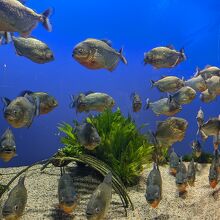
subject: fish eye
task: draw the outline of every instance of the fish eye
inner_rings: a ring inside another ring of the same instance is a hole
[[[15,110],[12,111],[14,112],[12,113],[17,114],[17,111]]]
[[[15,205],[14,208],[16,211],[18,209],[18,205]]]
[[[100,212],[100,208],[98,206],[95,210],[96,213],[99,213]]]

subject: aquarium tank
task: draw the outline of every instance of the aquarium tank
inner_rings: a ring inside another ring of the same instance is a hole
[[[169,182],[171,177],[181,199],[187,199],[187,181],[180,181],[188,178],[188,186],[194,186],[193,171],[197,170],[199,175],[204,175],[207,183],[214,189],[218,183],[219,168],[218,148],[220,141],[219,97],[220,93],[220,4],[218,0],[204,1],[151,0],[129,1],[106,1],[96,0],[92,1],[24,0],[0,0],[0,96],[1,100],[0,129],[0,164],[2,172],[7,168],[19,168],[16,177],[10,182],[1,182],[0,195],[5,193],[8,187],[23,174],[19,167],[24,166],[31,166],[36,163],[45,164],[42,171],[48,170],[51,165],[57,167],[77,167],[82,176],[91,175],[103,183],[104,191],[109,190],[110,183],[127,213],[127,207],[135,211],[129,219],[143,219],[150,208],[149,218],[164,219],[172,218],[169,210],[163,214],[161,210],[167,210],[162,195],[162,184]],[[88,220],[92,215],[92,204],[88,203],[86,214]],[[173,151],[177,160],[177,166],[172,164],[170,156]],[[64,212],[70,214],[73,208],[69,208],[59,205]],[[168,166],[176,177],[168,176]],[[196,166],[188,167],[189,162],[195,161]],[[98,219],[104,219],[107,213],[103,212]],[[142,198],[140,207],[134,202]],[[127,217],[115,216],[111,219],[122,219]],[[25,183],[21,176],[19,182],[20,186]],[[217,192],[213,192],[213,197],[217,200]],[[101,208],[95,208],[97,216]],[[186,218],[191,219],[190,210]],[[84,219],[85,215],[80,214],[80,219]],[[154,209],[159,210],[154,217]],[[129,190],[136,191],[134,196]],[[210,214],[210,219],[214,219],[214,215]],[[202,169],[206,169],[207,174],[203,173]],[[60,170],[54,167],[58,174]],[[61,174],[66,170],[61,168]],[[111,198],[111,192],[106,197]],[[157,192],[157,198],[152,198]],[[141,206],[146,210],[141,212]],[[213,174],[217,179],[212,179]],[[81,174],[86,170],[87,174]]]

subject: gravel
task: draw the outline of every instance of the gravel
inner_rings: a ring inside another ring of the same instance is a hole
[[[123,220],[127,219],[132,220],[144,220],[153,219],[161,220],[172,219],[195,220],[199,219],[214,220],[220,219],[220,210],[219,212],[220,202],[218,192],[219,186],[214,190],[209,187],[208,179],[209,165],[204,164],[203,166],[200,165],[196,180],[195,187],[188,187],[188,192],[185,199],[179,198],[176,189],[175,182],[175,178],[169,175],[167,166],[160,167],[163,181],[163,197],[159,205],[156,209],[151,208],[147,203],[144,196],[146,188],[145,183],[145,179],[151,168],[145,168],[139,183],[137,186],[129,188],[128,191],[135,208],[133,212],[128,208],[128,217],[125,217],[124,209],[121,204],[120,199],[116,193],[113,193],[113,199],[106,219],[118,219]],[[53,220],[71,219],[78,220],[85,220],[85,209],[92,192],[96,188],[99,183],[99,179],[89,172],[82,171],[78,169],[77,173],[72,173],[75,186],[80,196],[80,202],[72,215],[65,215],[57,208],[58,200],[57,193],[58,181],[60,174],[60,169],[50,166],[42,172],[40,172],[41,165],[37,165],[29,170],[26,174],[25,184],[28,191],[28,200],[24,215],[22,216],[21,220]],[[0,169],[1,176],[0,176],[2,184],[6,184],[17,172],[25,167],[18,167],[16,168],[12,168]],[[7,196],[6,192],[1,200],[1,205],[3,204]],[[73,168],[69,168],[70,171],[77,171]],[[13,187],[17,182],[17,180],[10,186]]]

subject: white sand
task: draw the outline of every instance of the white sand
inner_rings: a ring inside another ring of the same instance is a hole
[[[118,196],[114,193],[111,208],[108,214],[108,219],[128,219],[133,220],[156,219],[161,220],[170,219],[174,220],[176,219],[193,220],[202,219],[211,220],[220,219],[220,199],[217,194],[217,199],[212,196],[213,190],[209,187],[208,178],[209,165],[204,165],[201,169],[197,176],[195,187],[188,187],[188,194],[186,199],[179,198],[176,191],[175,180],[173,177],[168,174],[168,166],[160,168],[163,180],[163,198],[159,205],[156,209],[152,209],[147,203],[144,196],[145,192],[145,179],[150,170],[151,169],[145,169],[139,185],[129,189],[129,194],[135,206],[135,211],[132,213],[129,209],[128,217],[126,218]],[[66,216],[59,212],[55,207],[58,202],[57,193],[58,180],[60,173],[59,168],[49,167],[42,173],[38,170],[39,166],[36,166],[29,171],[28,171],[25,183],[28,193],[28,202],[25,211],[25,213],[21,220],[41,220],[46,219],[51,220],[53,219],[58,220],[67,219],[84,220],[85,218],[85,211],[88,200],[92,192],[98,184],[97,180],[91,178],[91,176],[82,177],[78,177],[74,179],[77,188],[81,198],[80,203],[72,216]],[[22,169],[21,167],[15,168],[0,169],[1,174],[15,173]],[[1,175],[1,183],[6,184],[14,174],[12,175]],[[5,193],[2,200],[3,203],[8,193]],[[11,185],[14,186],[17,182],[17,180]]]

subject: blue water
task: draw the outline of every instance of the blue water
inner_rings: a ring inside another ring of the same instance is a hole
[[[144,101],[148,98],[156,100],[166,95],[159,92],[155,89],[150,89],[149,79],[157,80],[162,75],[175,75],[187,79],[191,77],[195,71],[196,66],[203,68],[206,64],[220,66],[220,1],[191,1],[163,0],[115,1],[104,1],[100,0],[86,1],[77,0],[73,1],[47,0],[42,1],[34,0],[27,0],[26,5],[40,13],[49,7],[55,8],[51,20],[53,27],[53,33],[48,33],[40,24],[31,35],[47,43],[55,55],[55,61],[44,65],[36,64],[25,58],[15,55],[15,49],[10,45],[0,47],[0,97],[14,98],[23,90],[44,91],[56,97],[60,106],[50,113],[36,118],[30,128],[13,129],[16,138],[18,155],[8,163],[0,162],[1,167],[24,165],[46,158],[54,153],[62,146],[59,141],[59,134],[56,127],[58,123],[63,121],[71,123],[73,119],[83,120],[87,114],[75,114],[75,110],[69,108],[69,95],[89,90],[108,93],[116,100],[116,104],[125,115],[132,112],[130,97],[131,92],[135,91],[139,93]],[[124,46],[124,54],[128,61],[128,66],[120,63],[117,69],[111,73],[105,70],[88,70],[72,59],[72,50],[74,45],[88,37],[112,40],[114,48],[119,49]],[[151,66],[143,66],[143,54],[154,47],[173,44],[177,50],[184,46],[187,60],[173,69],[154,70]],[[189,145],[195,136],[197,128],[195,117],[200,106],[204,109],[206,119],[219,114],[219,99],[209,104],[203,104],[198,97],[190,104],[183,106],[183,110],[175,116],[186,118],[190,122],[184,142],[174,144],[176,151],[180,154],[189,153],[191,150]],[[151,110],[143,111],[136,114],[132,114],[138,125],[149,122],[149,128],[154,129],[157,121],[167,119],[163,116],[159,117],[155,116]],[[4,132],[8,125],[1,113],[0,118],[0,133]],[[204,146],[205,150],[213,152],[210,139]]]

